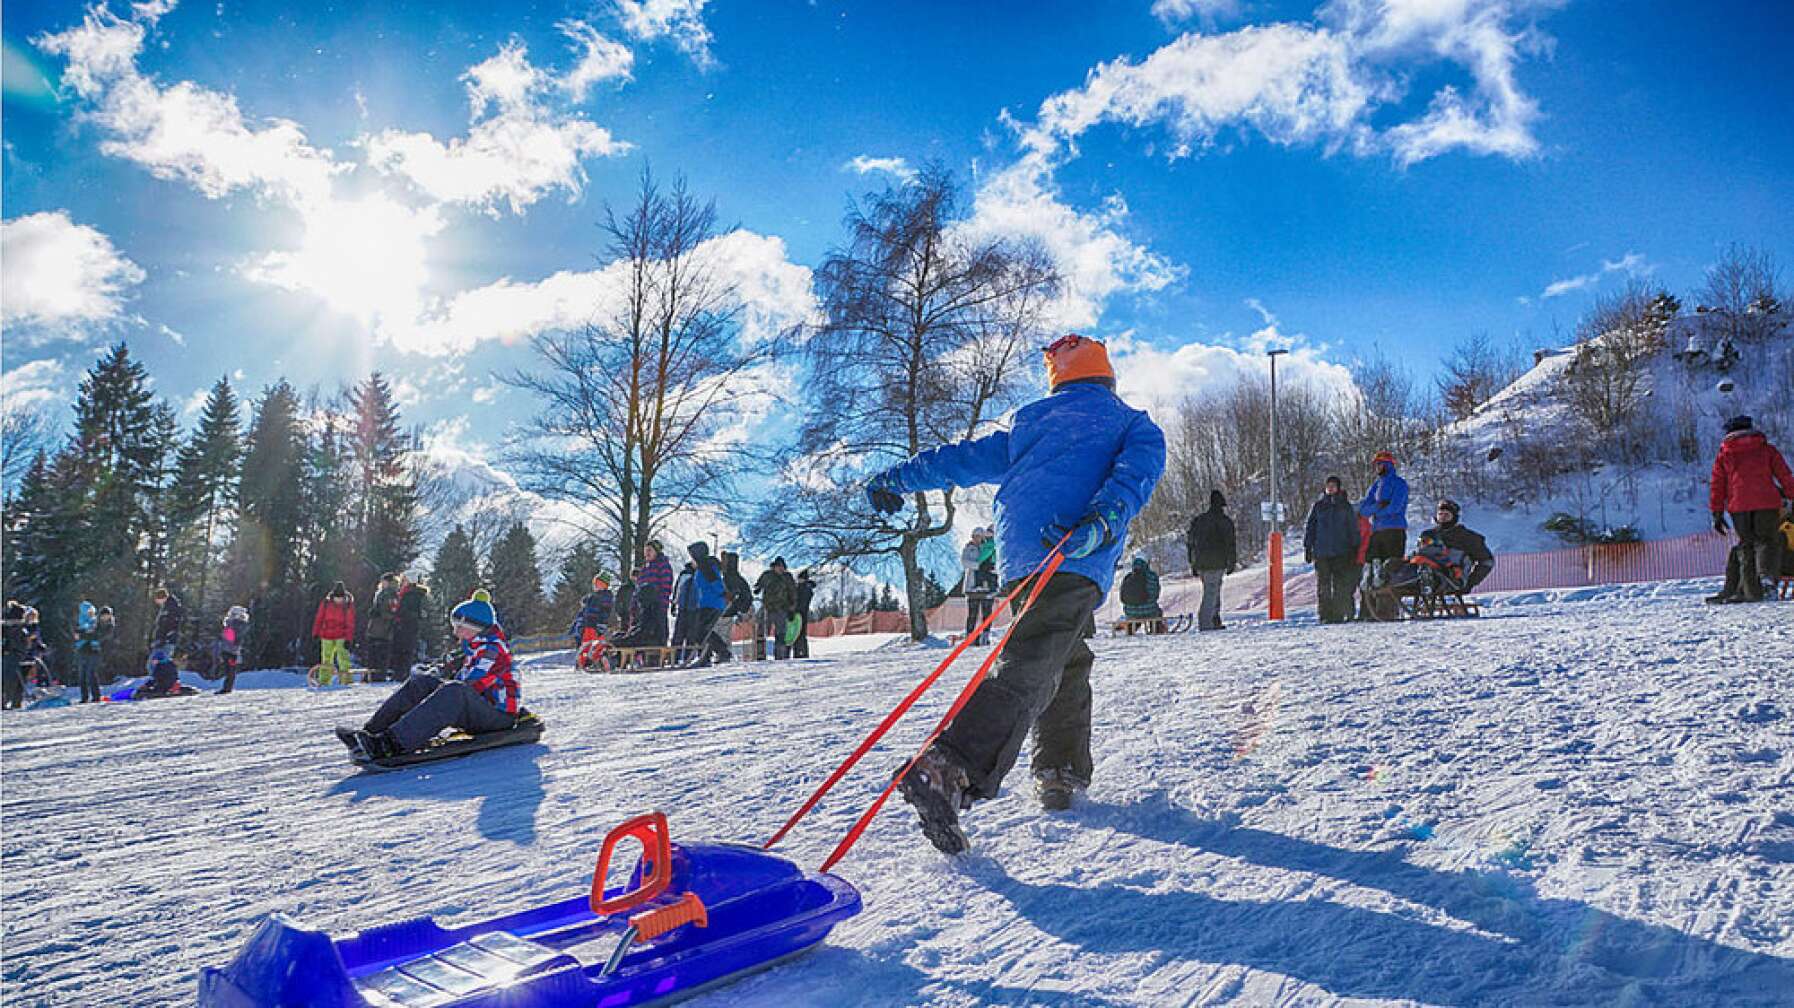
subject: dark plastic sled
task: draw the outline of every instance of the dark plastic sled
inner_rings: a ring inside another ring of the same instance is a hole
[[[457,757],[489,749],[537,742],[545,732],[545,723],[533,713],[524,716],[515,727],[507,730],[474,734],[456,733],[440,736],[423,749],[379,760],[370,761],[356,760],[356,764],[370,771],[390,770]]]
[[[107,700],[115,702],[127,702],[198,695],[201,691],[195,687],[179,682],[173,691],[166,693],[154,693],[146,691],[144,687],[148,684],[148,680],[141,680],[127,685],[105,696]]]
[[[804,872],[785,859],[739,844],[670,844],[663,814],[653,813],[621,824],[604,839],[591,894],[447,930],[428,917],[384,925],[336,940],[275,915],[262,924],[229,967],[202,969],[198,1004],[205,1008],[617,1008],[672,1002],[775,964],[820,943],[837,923],[857,913],[862,903],[855,887],[833,874]],[[625,890],[601,890],[615,844],[626,837],[642,841],[644,851]]]

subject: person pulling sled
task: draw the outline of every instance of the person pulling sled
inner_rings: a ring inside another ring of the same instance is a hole
[[[412,675],[386,699],[360,729],[337,728],[337,734],[358,762],[374,763],[425,750],[445,729],[457,729],[470,735],[510,731],[532,716],[521,704],[521,687],[514,673],[510,651],[499,629],[492,603],[471,598],[456,606],[450,616],[451,630],[461,646],[461,662],[457,678],[446,678],[422,672]]]
[[[969,847],[958,817],[976,801],[995,797],[1032,729],[1034,736],[1032,768],[1040,801],[1047,809],[1065,809],[1092,779],[1090,674],[1094,657],[1085,640],[1095,634],[1094,614],[1109,589],[1129,523],[1145,504],[1164,469],[1166,441],[1146,412],[1130,407],[1116,395],[1114,375],[1103,343],[1074,334],[1058,339],[1043,352],[1050,393],[1017,411],[1008,429],[928,450],[873,478],[866,490],[874,510],[896,514],[908,492],[996,483],[995,526],[1003,581],[1010,585],[1044,565],[1057,545],[1065,559],[1015,625],[994,673],[980,684],[964,708],[900,782],[901,794],[918,812],[924,834],[937,849],[953,855]]]

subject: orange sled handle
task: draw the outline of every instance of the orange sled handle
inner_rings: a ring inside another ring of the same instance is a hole
[[[654,811],[627,820],[612,829],[603,842],[594,873],[590,898],[590,907],[594,913],[607,916],[622,913],[657,897],[664,892],[671,880],[671,853],[668,826],[664,812]],[[604,885],[612,857],[619,842],[632,837],[642,843],[643,878],[639,887],[609,899],[604,898]]]
[[[688,891],[675,903],[662,907],[637,913],[629,919],[637,943],[645,943],[686,924],[694,924],[699,927],[707,927],[707,909],[697,893]]]

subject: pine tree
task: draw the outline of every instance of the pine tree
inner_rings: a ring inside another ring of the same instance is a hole
[[[39,451],[22,479],[16,496],[7,506],[5,518],[6,530],[5,597],[37,608],[46,620],[74,603],[79,573],[64,559],[74,551],[82,531],[80,514],[66,506],[75,484],[72,452],[65,449],[49,460]]]
[[[471,537],[462,525],[456,524],[444,538],[438,549],[429,581],[433,598],[445,611],[469,597],[480,581],[478,561]]]
[[[303,558],[306,498],[303,485],[307,447],[299,396],[285,380],[267,388],[257,404],[247,441],[238,491],[237,533],[231,552],[228,581],[231,600],[250,606],[253,621],[245,660],[249,667],[286,664],[299,658],[293,643],[305,640],[311,614],[305,611],[307,594],[299,580]]]
[[[585,595],[590,592],[592,579],[600,572],[599,550],[596,541],[583,539],[568,549],[559,566],[554,590],[543,620],[551,630],[562,617],[570,624],[583,602]]]
[[[226,589],[221,574],[227,553],[243,450],[238,399],[227,378],[221,377],[212,387],[194,433],[178,453],[167,510],[170,526],[170,578],[193,589],[189,604],[195,615],[214,615],[234,602],[215,605],[213,599]]]
[[[356,581],[362,572],[357,555],[358,530],[351,509],[354,469],[347,417],[328,408],[314,410],[315,437],[311,439],[306,455],[305,498],[305,538],[309,543],[309,563],[304,580],[314,601],[321,598],[337,580]],[[377,578],[379,571],[374,570],[369,579]]]
[[[515,637],[537,631],[543,623],[544,600],[536,541],[525,522],[512,523],[491,548],[486,567],[485,583],[492,593],[494,605],[502,612],[507,630]]]
[[[148,637],[151,608],[148,588],[163,575],[164,487],[176,430],[171,408],[155,401],[146,372],[121,341],[89,370],[75,400],[75,436],[53,469],[63,472],[56,509],[80,516],[71,524],[67,547],[45,560],[58,564],[70,575],[69,589],[111,597],[118,620],[120,641],[129,644]],[[59,595],[39,606],[48,640],[66,639],[75,598]]]
[[[412,457],[416,444],[401,433],[399,411],[389,382],[377,371],[349,393],[350,415],[354,425],[348,442],[353,465],[348,499],[355,523],[355,546],[360,558],[350,586],[359,594],[370,593],[380,571],[405,569],[419,555],[418,488]]]
[[[945,603],[948,597],[948,590],[932,572],[928,572],[925,579],[923,605],[930,610]]]

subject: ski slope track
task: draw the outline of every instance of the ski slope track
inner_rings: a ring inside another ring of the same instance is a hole
[[[1794,605],[1704,607],[1711,582],[1511,596],[1477,620],[1319,627],[1306,612],[1282,626],[1238,618],[1226,633],[1096,640],[1096,779],[1087,799],[1063,814],[1039,811],[1023,771],[966,818],[974,852],[948,860],[924,844],[909,808],[894,800],[839,870],[863,890],[865,909],[812,954],[691,1001],[696,1006],[901,1005],[1790,1005],[1794,989]],[[762,841],[943,652],[889,649],[801,662],[733,664],[709,671],[594,677],[573,673],[566,653],[529,659],[522,670],[530,703],[549,723],[545,742],[377,776],[355,774],[329,727],[362,718],[389,688],[243,689],[232,696],[6,713],[3,729],[4,1002],[8,1005],[191,1005],[202,965],[224,965],[263,916],[276,910],[337,934],[425,913],[462,922],[581,893],[606,828],[650,807],[668,812],[675,837]],[[969,658],[778,850],[815,867],[970,673]]]

